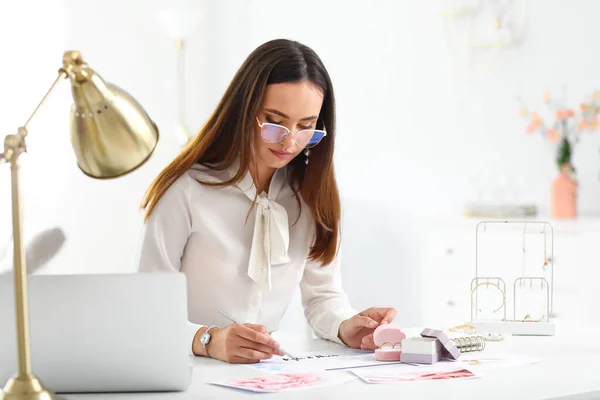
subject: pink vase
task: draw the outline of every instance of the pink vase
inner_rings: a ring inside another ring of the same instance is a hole
[[[571,176],[571,167],[567,164],[562,165],[560,174],[555,178],[552,184],[551,195],[551,217],[557,219],[572,219],[577,217],[577,181]]]

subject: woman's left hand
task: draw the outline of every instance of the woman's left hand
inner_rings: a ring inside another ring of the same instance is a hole
[[[373,340],[373,332],[379,325],[389,323],[393,321],[397,313],[394,308],[370,308],[360,313],[355,315],[341,324],[339,328],[339,338],[348,346],[352,348],[367,350],[375,350],[376,346]]]

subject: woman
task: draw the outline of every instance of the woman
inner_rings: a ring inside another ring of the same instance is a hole
[[[251,363],[283,354],[269,333],[276,329],[299,284],[306,318],[318,336],[355,348],[374,349],[372,332],[380,323],[391,323],[397,312],[390,308],[374,308],[358,313],[352,309],[341,287],[339,248],[340,236],[340,200],[334,175],[333,160],[335,129],[333,89],[328,73],[316,53],[300,43],[286,40],[273,40],[262,45],[249,55],[237,73],[211,117],[190,144],[162,171],[149,188],[142,203],[146,218],[139,271],[182,271],[187,277],[191,349],[194,355],[207,356],[233,363]],[[231,323],[219,310],[244,324]]]

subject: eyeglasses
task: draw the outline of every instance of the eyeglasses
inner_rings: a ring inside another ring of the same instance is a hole
[[[259,126],[261,129],[261,136],[263,140],[269,143],[277,143],[282,141],[292,132],[296,144],[301,148],[311,148],[317,145],[327,134],[325,130],[306,129],[298,131],[294,133],[284,126],[265,122],[261,123],[259,119],[256,118]]]

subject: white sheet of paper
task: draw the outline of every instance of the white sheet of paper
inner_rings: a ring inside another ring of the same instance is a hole
[[[311,352],[303,354],[294,354],[295,358],[275,356],[270,359],[262,361],[256,364],[249,364],[248,366],[259,370],[271,373],[288,372],[297,372],[302,371],[309,372],[330,371],[386,365],[389,365],[395,362],[383,362],[375,360],[375,356],[373,352],[367,352],[358,350],[346,349],[340,349],[318,352]]]
[[[502,353],[500,352],[496,353],[484,351],[484,352],[463,353],[457,362],[461,363],[473,371],[486,371],[497,368],[522,366],[536,363],[540,361],[538,358],[518,354]]]
[[[322,372],[318,373],[298,372],[284,372],[276,374],[269,374],[260,377],[241,379],[230,381],[223,381],[213,382],[211,384],[253,392],[266,393],[282,392],[292,390],[334,385],[342,384],[357,378],[352,374],[343,370],[343,372]]]
[[[364,381],[368,383],[397,383],[413,381],[455,379],[469,379],[481,376],[482,374],[471,370],[461,363],[453,362],[440,362],[430,365],[397,364],[388,366],[383,366],[371,368],[357,369],[351,371]]]
[[[425,364],[421,365],[401,364],[382,367],[369,368],[352,370],[357,376],[366,382],[371,383],[388,383],[421,380],[462,379],[480,377],[495,369],[501,368],[522,366],[539,362],[539,359],[525,355],[505,353],[500,352],[496,353],[484,351],[484,352],[463,353],[458,361],[450,361],[446,360],[430,365]],[[472,373],[472,374],[457,375],[452,373],[464,369]],[[451,373],[449,378],[444,372]]]

